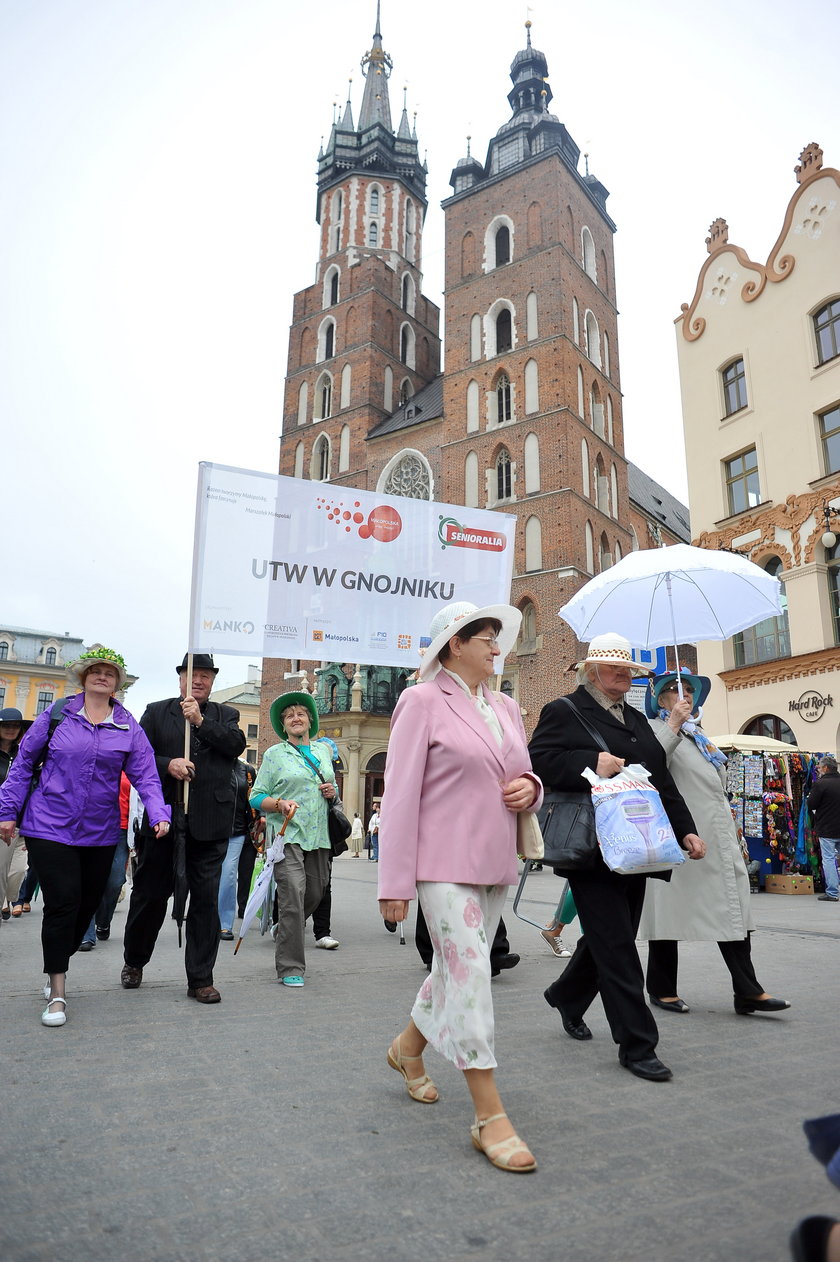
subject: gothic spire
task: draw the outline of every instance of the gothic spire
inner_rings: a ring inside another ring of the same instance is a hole
[[[378,123],[385,127],[388,131],[392,130],[388,85],[388,81],[393,65],[392,58],[383,50],[380,26],[380,4],[377,0],[376,28],[373,37],[372,47],[363,57],[361,63],[362,72],[365,77],[365,85],[358,129],[362,131]]]

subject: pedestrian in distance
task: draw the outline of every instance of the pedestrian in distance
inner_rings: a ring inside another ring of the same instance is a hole
[[[819,896],[819,901],[837,902],[840,895],[840,880],[838,876],[838,858],[840,854],[840,778],[837,761],[832,755],[825,755],[817,765],[819,778],[808,795],[808,807],[813,817],[820,845],[823,873],[825,884],[825,892]]]

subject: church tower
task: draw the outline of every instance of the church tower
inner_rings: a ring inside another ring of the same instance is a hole
[[[580,151],[565,126],[549,109],[552,99],[546,56],[532,47],[529,22],[526,46],[511,63],[510,117],[491,141],[484,166],[469,151],[451,173],[452,196],[446,200],[446,312],[440,500],[516,513],[518,521],[512,601],[524,611],[523,633],[508,666],[506,688],[527,704],[530,729],[543,703],[567,688],[560,672],[576,657],[578,642],[555,612],[592,575],[632,549],[621,413],[613,245],[614,224],[606,210],[607,190],[587,169],[579,172]]]
[[[416,132],[409,124],[405,101],[397,130],[392,125],[388,83],[393,61],[383,48],[378,7],[372,46],[361,61],[365,84],[357,126],[349,98],[318,157],[316,218],[321,230],[315,283],[295,295],[289,346],[279,473],[366,488],[368,481],[365,434],[440,373],[439,309],[422,295],[422,229],[427,207],[425,162],[420,160]]]

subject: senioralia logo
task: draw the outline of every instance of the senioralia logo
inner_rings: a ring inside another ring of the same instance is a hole
[[[361,539],[373,538],[381,542],[392,542],[397,539],[402,530],[402,520],[396,509],[389,505],[376,506],[367,516],[361,511],[360,501],[330,500],[324,497],[317,497],[315,509],[326,512],[327,520],[349,533],[355,530]]]
[[[465,527],[454,519],[441,517],[439,522],[438,537],[443,548],[450,547],[467,548],[493,552],[503,552],[506,547],[506,540],[503,534],[493,531]]]

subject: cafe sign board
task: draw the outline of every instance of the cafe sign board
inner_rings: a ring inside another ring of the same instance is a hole
[[[833,697],[830,693],[824,695],[814,689],[804,692],[797,700],[789,700],[789,711],[796,714],[805,721],[810,723],[817,722],[823,715],[827,707],[833,707]]]

